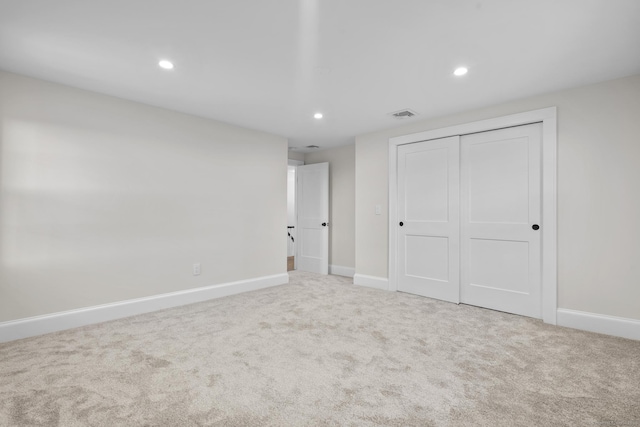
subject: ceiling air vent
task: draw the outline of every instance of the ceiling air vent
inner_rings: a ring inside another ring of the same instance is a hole
[[[400,120],[408,118],[410,118],[417,115],[418,114],[414,111],[408,109],[404,109],[396,112],[389,113],[389,115],[395,118]]]
[[[309,145],[305,147],[311,149],[316,149],[320,148],[319,146],[315,145]]]

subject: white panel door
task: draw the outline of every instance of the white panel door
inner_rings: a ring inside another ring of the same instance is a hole
[[[461,301],[464,303],[537,318],[541,318],[541,234],[539,230],[541,215],[541,123],[461,136]]]
[[[405,145],[398,147],[398,264],[398,290],[433,298],[459,303],[459,242],[459,136]]]
[[[329,163],[319,163],[310,165],[298,166],[296,171],[297,179],[298,240],[296,262],[298,270],[313,272],[323,274],[328,274],[329,202]]]

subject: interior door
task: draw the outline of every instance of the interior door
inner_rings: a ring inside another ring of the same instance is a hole
[[[424,296],[458,303],[460,287],[459,278],[459,248],[460,244],[459,225],[459,136],[404,145],[398,147],[398,264],[398,290]]]
[[[298,222],[297,269],[322,274],[328,274],[329,202],[329,163],[319,163],[310,165],[298,166],[296,171],[297,175],[297,198]]]
[[[461,302],[469,304],[537,318],[541,318],[541,234],[539,230],[541,214],[541,123],[461,136],[461,201],[462,207],[461,230],[461,254],[462,272]]]

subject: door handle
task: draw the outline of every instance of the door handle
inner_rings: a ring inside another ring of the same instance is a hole
[[[404,224],[401,220],[399,223],[399,227],[400,225],[402,227]]]
[[[321,225],[324,227],[326,227],[328,224],[329,223],[323,222]]]
[[[533,224],[532,227],[533,230],[537,230],[541,227],[537,224]]]

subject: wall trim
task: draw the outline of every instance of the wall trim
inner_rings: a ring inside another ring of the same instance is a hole
[[[557,325],[577,329],[631,339],[640,340],[640,320],[599,314],[568,309],[559,308],[557,311]]]
[[[384,290],[389,290],[389,282],[387,278],[372,276],[365,275],[361,274],[354,274],[354,284],[357,285],[379,289]]]
[[[329,274],[342,276],[349,277],[354,277],[355,273],[355,268],[336,265],[329,265]]]
[[[0,323],[0,342],[5,342],[93,324],[190,304],[284,284],[289,283],[289,275],[285,273],[215,285],[162,294],[61,312],[4,322]]]
[[[541,109],[436,129],[395,137],[389,139],[389,198],[388,233],[389,290],[396,291],[398,270],[396,253],[398,242],[397,226],[398,222],[397,203],[397,150],[400,145],[460,135],[534,123],[542,123],[542,213],[542,269],[541,273],[542,287],[542,318],[545,323],[557,324],[557,155],[557,107],[549,107]]]

